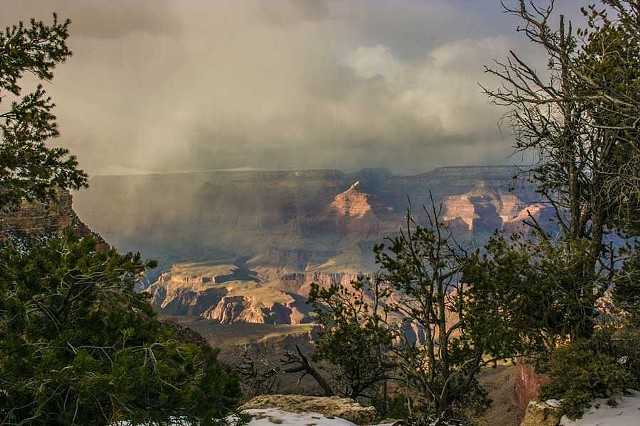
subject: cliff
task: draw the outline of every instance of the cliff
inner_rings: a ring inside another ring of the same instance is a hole
[[[294,293],[285,291],[276,284],[267,282],[256,277],[254,271],[240,272],[244,265],[211,264],[206,262],[177,264],[159,277],[157,281],[146,289],[152,296],[152,301],[156,309],[162,314],[174,316],[194,316],[208,319],[220,324],[247,323],[272,324],[298,324],[311,322],[310,309],[301,297]]]
[[[104,249],[109,247],[100,236],[94,233],[79,219],[72,206],[73,198],[67,190],[59,190],[57,199],[48,203],[30,202],[24,201],[18,206],[7,207],[0,214],[0,244],[14,243],[20,246],[26,244],[30,239],[62,234],[65,229],[70,228],[82,237],[92,235],[98,239],[100,247]]]
[[[328,170],[266,172],[213,172],[136,176],[101,176],[92,178],[89,190],[78,193],[76,203],[80,216],[94,229],[124,250],[142,251],[148,257],[166,259],[167,264],[192,259],[213,259],[260,256],[272,265],[301,270],[347,256],[356,270],[371,268],[371,247],[401,227],[410,200],[414,214],[421,214],[423,205],[430,206],[432,196],[436,205],[443,203],[446,207],[446,219],[469,238],[484,238],[496,228],[516,229],[524,208],[538,201],[535,188],[525,177],[514,178],[518,171],[515,167],[499,166],[495,167],[448,167],[413,176],[395,176],[382,169],[367,169],[352,174]]]
[[[442,219],[446,222],[453,222],[458,229],[463,222],[468,232],[473,235],[485,233],[491,233],[495,230],[502,230],[510,233],[527,231],[523,221],[532,217],[539,221],[548,217],[550,212],[546,206],[538,203],[532,203],[520,194],[490,186],[487,181],[480,180],[475,183],[475,187],[470,191],[460,194],[446,196],[442,201],[443,213]]]
[[[442,219],[451,227],[459,242],[482,245],[496,229],[508,232],[527,231],[522,221],[531,215],[542,222],[549,215],[547,206],[538,203],[535,187],[524,177],[514,178],[518,170],[512,167],[493,167],[448,167],[413,176],[395,176],[382,169],[367,169],[351,174],[328,170],[265,172],[210,172],[140,176],[99,177],[92,180],[90,190],[78,194],[81,217],[123,249],[139,251],[160,261],[160,272],[151,277],[155,306],[163,314],[196,316],[220,323],[276,323],[293,324],[309,321],[308,308],[304,303],[311,284],[351,283],[359,274],[376,270],[372,247],[405,226],[404,216],[410,199],[413,214],[419,224],[427,225],[422,206],[442,205]]]
[[[391,221],[396,224],[399,218],[395,213],[393,207],[386,205],[376,196],[362,191],[360,181],[357,181],[346,190],[336,195],[331,203],[325,209],[321,217],[327,218],[334,226],[334,232],[338,235],[343,236],[351,234],[358,234],[362,236],[376,235],[389,226],[387,222]]]

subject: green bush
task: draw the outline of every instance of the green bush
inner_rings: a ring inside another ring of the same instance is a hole
[[[624,328],[620,331],[619,336],[615,346],[616,350],[616,357],[624,367],[631,375],[632,381],[629,385],[630,388],[636,389],[640,388],[640,329],[636,326],[629,326]]]
[[[95,251],[95,240],[68,235],[31,247],[26,254],[9,248],[0,251],[0,332],[0,423],[17,424],[26,419],[33,425],[110,424],[120,421],[136,424],[167,421],[175,417],[192,424],[211,424],[227,415],[239,399],[240,393],[237,377],[217,360],[217,351],[179,327],[158,321],[145,295],[133,291],[147,265],[137,254],[120,255],[116,250]]]
[[[542,386],[541,395],[543,399],[555,398],[561,401],[564,410],[568,417],[572,419],[579,418],[594,398],[610,398],[623,393],[632,383],[633,378],[629,371],[620,363],[616,356],[604,350],[596,339],[591,340],[581,340],[555,350],[548,361],[542,365],[542,372],[546,373],[551,379],[550,383]]]

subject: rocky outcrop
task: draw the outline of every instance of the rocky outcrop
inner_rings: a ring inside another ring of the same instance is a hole
[[[304,235],[310,236],[325,235],[333,235],[340,237],[358,235],[362,238],[373,235],[378,235],[382,232],[388,230],[391,224],[397,225],[400,216],[396,214],[393,207],[384,203],[375,195],[364,191],[360,181],[356,181],[347,189],[334,196],[332,201],[325,206],[322,210],[313,212],[300,220],[299,227]]]
[[[297,324],[310,321],[306,313],[301,311],[296,307],[288,306],[287,304],[279,302],[268,303],[267,301],[258,301],[254,296],[225,296],[220,300],[216,306],[201,315],[204,318],[213,320],[221,324],[253,323],[268,324]]]
[[[273,172],[213,172],[136,176],[102,176],[92,178],[90,189],[76,195],[79,214],[93,229],[105,234],[118,246],[138,250],[151,257],[163,257],[168,263],[200,257],[206,252],[214,259],[262,256],[271,267],[285,267],[294,271],[303,271],[337,257],[349,257],[364,266],[372,266],[371,246],[404,225],[403,217],[410,199],[415,214],[421,215],[423,205],[430,206],[432,194],[435,204],[444,203],[446,219],[464,236],[474,237],[491,235],[495,228],[517,229],[525,207],[537,201],[534,186],[525,179],[513,179],[518,170],[512,167],[449,167],[414,176],[394,176],[383,170],[366,170],[352,174],[328,170]]]
[[[156,309],[161,313],[173,316],[196,316],[211,320],[221,324],[251,323],[272,324],[297,324],[311,322],[310,307],[306,305],[303,298],[283,290],[276,283],[253,279],[253,271],[238,272],[241,268],[237,265],[226,265],[185,263],[174,265],[171,270],[162,274],[147,290],[152,296],[152,301]]]
[[[549,382],[548,376],[536,373],[533,365],[521,358],[517,360],[516,367],[515,392],[520,408],[526,408],[529,402],[539,397],[541,385],[545,384]]]
[[[263,314],[262,309],[256,305],[255,300],[242,296],[224,296],[215,307],[202,315],[204,318],[211,319],[223,324],[242,323],[264,323],[268,322]]]
[[[542,401],[533,400],[528,403],[525,412],[524,420],[520,423],[520,426],[556,426],[559,424],[563,414],[560,403],[556,400]]]
[[[330,397],[319,397],[296,395],[263,395],[252,399],[240,407],[240,410],[276,408],[286,412],[300,413],[307,412],[312,412],[322,414],[328,417],[339,417],[350,421],[358,425],[371,424],[376,420],[376,410],[372,407],[364,407],[358,403],[348,398]]]
[[[454,229],[460,230],[463,222],[471,234],[476,235],[480,233],[491,233],[495,230],[502,230],[510,233],[527,231],[527,225],[522,221],[536,219],[542,224],[549,214],[548,207],[541,204],[533,204],[513,193],[499,188],[491,187],[485,180],[481,180],[476,183],[476,187],[471,191],[461,194],[446,196],[442,202],[444,213],[442,218],[445,222],[453,224]]]
[[[60,190],[57,194],[57,198],[49,203],[31,202],[23,201],[17,206],[6,207],[0,214],[0,244],[6,244],[10,242],[21,245],[33,238],[44,237],[59,235],[66,229],[70,228],[80,236],[94,236],[99,242],[99,249],[105,249],[109,247],[100,236],[94,233],[79,219],[72,206],[72,197],[68,190]]]
[[[82,216],[121,247],[142,251],[146,256],[160,257],[165,268],[187,259],[209,259],[227,266],[183,264],[152,278],[157,281],[149,288],[156,308],[164,314],[199,316],[223,323],[242,321],[298,323],[309,321],[308,308],[304,302],[312,283],[328,286],[335,283],[348,284],[357,278],[357,273],[375,271],[373,245],[395,235],[405,224],[403,217],[410,199],[417,223],[426,224],[421,206],[443,203],[443,217],[461,243],[472,239],[478,246],[497,229],[520,232],[527,209],[536,217],[543,217],[544,205],[534,205],[535,192],[525,180],[519,188],[512,178],[517,171],[512,167],[450,167],[415,176],[394,176],[384,170],[372,169],[350,174],[327,170],[272,172],[210,172],[167,175],[100,177],[92,179],[90,193],[83,191]]]
[[[348,285],[358,279],[358,274],[353,273],[339,272],[332,273],[330,272],[293,272],[287,273],[277,274],[274,278],[277,287],[281,290],[285,292],[293,293],[307,297],[312,283],[316,283],[323,287],[328,287],[332,285]]]

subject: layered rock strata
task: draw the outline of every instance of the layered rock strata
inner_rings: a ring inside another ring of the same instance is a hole
[[[221,324],[248,323],[281,324],[297,324],[311,322],[310,309],[302,298],[294,292],[288,292],[278,286],[257,279],[246,279],[252,274],[236,279],[227,280],[239,269],[238,265],[191,264],[176,264],[171,270],[161,275],[157,281],[146,289],[152,294],[152,300],[157,310],[165,315],[178,316],[195,316],[211,320]]]
[[[67,190],[60,190],[57,194],[57,198],[49,203],[32,202],[22,201],[20,205],[7,207],[0,213],[0,245],[11,243],[21,246],[31,239],[56,235],[60,235],[64,230],[69,228],[81,236],[94,236],[99,242],[99,248],[105,249],[109,247],[99,235],[94,233],[79,219],[72,206],[73,198]]]

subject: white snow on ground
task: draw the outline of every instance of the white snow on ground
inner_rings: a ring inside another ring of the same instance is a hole
[[[355,424],[342,418],[329,418],[321,414],[315,413],[302,413],[300,414],[287,412],[273,408],[267,408],[263,409],[248,409],[243,411],[255,417],[247,424],[250,426],[275,426],[280,425],[303,426],[355,426]]]
[[[606,400],[597,400],[592,403],[592,407],[586,412],[582,418],[575,421],[568,420],[565,415],[562,419],[559,425],[566,426],[636,426],[640,425],[640,392],[636,391],[630,391],[632,394],[619,398],[617,406],[613,407],[607,405]]]

